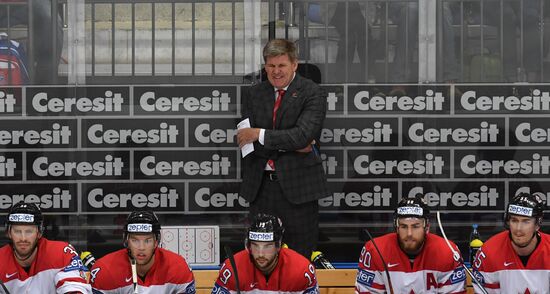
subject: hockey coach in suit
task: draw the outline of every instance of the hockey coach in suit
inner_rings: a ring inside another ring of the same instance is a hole
[[[250,214],[254,215],[261,212],[279,216],[286,225],[285,236],[288,246],[308,258],[316,248],[318,237],[318,199],[329,196],[324,172],[319,152],[318,143],[326,113],[326,92],[313,82],[296,73],[298,65],[297,51],[294,43],[283,39],[272,39],[263,48],[263,56],[268,80],[245,89],[242,96],[242,118],[250,121],[250,128],[243,128],[238,131],[237,137],[240,148],[248,143],[254,143],[254,151],[243,159],[242,170],[243,181],[241,186],[240,195],[250,203]]]

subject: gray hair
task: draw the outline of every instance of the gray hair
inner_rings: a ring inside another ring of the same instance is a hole
[[[292,42],[288,40],[284,39],[272,39],[267,43],[263,49],[263,57],[266,62],[268,57],[275,57],[286,54],[289,58],[291,62],[297,62],[298,57],[297,56],[297,50],[296,45]]]

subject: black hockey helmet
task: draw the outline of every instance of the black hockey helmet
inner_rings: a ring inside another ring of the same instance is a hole
[[[125,247],[127,244],[128,234],[147,234],[154,233],[156,240],[160,242],[161,226],[159,221],[156,215],[151,211],[133,211],[127,218],[126,223],[124,227],[124,236],[123,236]]]
[[[255,216],[253,221],[247,231],[246,244],[248,248],[250,241],[269,242],[275,242],[279,248],[282,244],[282,240],[284,232],[284,228],[281,221],[278,217],[268,214],[260,213]]]
[[[40,208],[36,204],[32,203],[25,203],[24,201],[20,201],[12,206],[8,215],[6,224],[6,228],[9,229],[9,226],[14,225],[36,225],[41,233],[43,232],[43,217]]]
[[[531,217],[536,218],[538,225],[542,225],[543,212],[545,208],[545,204],[543,199],[538,191],[537,193],[520,193],[512,198],[512,199],[507,206],[504,216],[504,222],[506,227],[508,227],[508,222],[510,218],[510,215],[515,215]]]
[[[409,218],[407,217],[424,218],[426,221],[426,226],[429,226],[429,221],[430,209],[425,200],[421,197],[410,197],[408,198],[402,198],[398,204],[394,212],[394,226],[397,227],[399,218]]]

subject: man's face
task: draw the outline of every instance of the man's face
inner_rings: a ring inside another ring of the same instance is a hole
[[[400,247],[405,253],[410,254],[417,254],[422,247],[425,240],[426,231],[425,233],[426,223],[424,218],[418,218],[411,217],[409,218],[398,218],[397,222],[397,230],[398,240]]]
[[[277,56],[273,57],[266,57],[265,71],[266,69],[268,79],[274,87],[279,89],[284,88],[289,85],[293,78],[295,72],[298,66],[297,61],[291,62],[287,54]]]
[[[13,247],[17,254],[19,258],[24,259],[32,254],[37,244],[39,239],[41,238],[41,234],[38,229],[37,225],[11,225],[8,234],[9,239],[13,242]]]
[[[137,265],[148,265],[152,260],[153,255],[158,243],[156,239],[154,234],[129,234],[128,239],[128,248],[130,251],[132,256],[136,261]]]
[[[260,271],[265,272],[269,272],[273,269],[276,264],[278,255],[279,248],[277,247],[275,242],[264,242],[250,241],[250,251],[255,265]]]
[[[521,216],[515,215],[510,215],[509,222],[510,233],[513,243],[520,247],[524,247],[528,245],[532,240],[535,233],[539,228],[536,218],[532,217]]]

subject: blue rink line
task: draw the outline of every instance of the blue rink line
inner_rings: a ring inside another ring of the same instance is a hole
[[[356,269],[357,267],[357,263],[341,262],[333,262],[332,265],[337,269]],[[219,270],[220,267],[218,266],[193,266],[192,269],[195,270]]]

